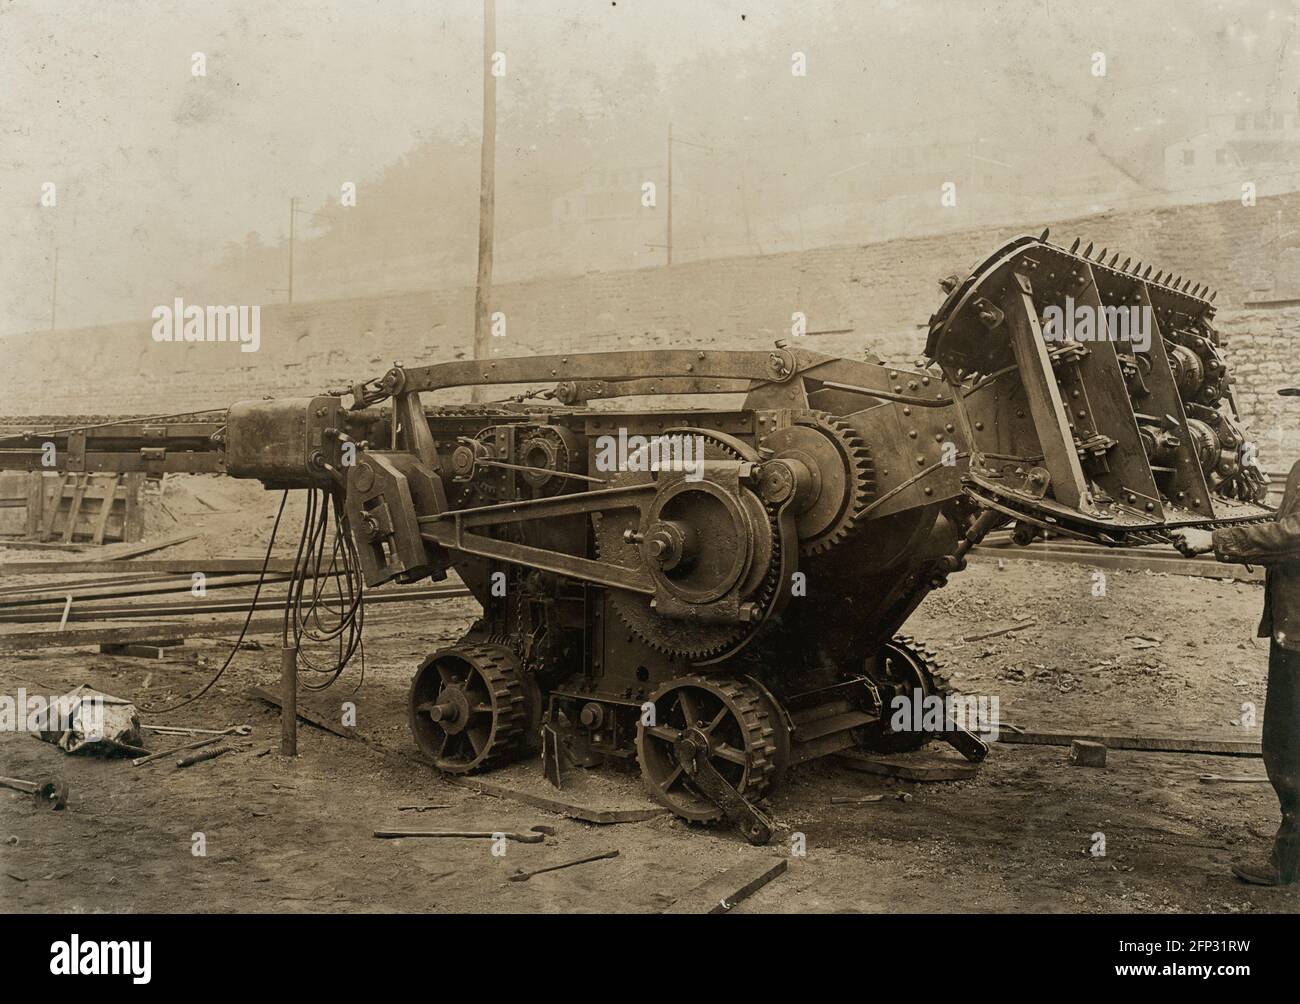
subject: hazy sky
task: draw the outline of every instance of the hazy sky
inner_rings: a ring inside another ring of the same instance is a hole
[[[239,0],[179,3],[72,0],[65,2],[4,2],[0,21],[0,334],[48,327],[53,248],[58,247],[60,327],[121,319],[184,290],[185,280],[251,230],[274,243],[287,231],[287,199],[336,191],[341,178],[364,181],[429,135],[477,137],[480,110],[481,4],[478,0],[319,0],[303,4]],[[671,116],[695,136],[745,129],[735,120],[779,116],[763,125],[816,143],[843,131],[977,131],[1013,148],[1044,128],[1058,128],[1121,159],[1140,145],[1143,130],[1196,120],[1210,101],[1236,92],[1244,108],[1279,100],[1294,109],[1296,6],[1287,0],[1072,3],[1065,0],[863,0],[853,3],[710,0],[498,0],[498,44],[509,60],[500,101],[516,100],[510,88],[547,86],[552,105],[600,115],[592,99],[635,53],[649,57],[662,76],[688,72],[702,81],[688,107],[661,108],[659,94],[643,95],[644,122],[628,115],[607,124],[611,136],[653,127]],[[723,102],[713,118],[711,101],[744,74],[789,79],[789,51],[809,54],[808,90],[762,92],[771,109]],[[1101,84],[1086,73],[1086,53],[1095,48],[1108,51],[1110,74]],[[57,184],[57,207],[40,207],[41,184]],[[206,55],[207,77],[190,75],[194,52]],[[500,157],[512,156],[508,136],[501,136]]]

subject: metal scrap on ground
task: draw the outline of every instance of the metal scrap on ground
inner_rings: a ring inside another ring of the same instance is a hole
[[[834,796],[830,799],[831,805],[850,805],[878,803],[893,800],[904,802],[910,802],[913,797],[910,793],[902,792],[893,792],[862,796]]]
[[[1260,743],[1251,741],[1190,739],[1170,737],[1101,735],[1047,732],[1028,732],[1014,733],[1002,732],[999,737],[999,742],[1011,744],[1070,746],[1075,740],[1084,740],[1103,744],[1110,749],[1116,749],[1251,757],[1261,756]]]
[[[592,862],[617,857],[619,853],[618,849],[594,855],[558,864],[525,871],[520,869],[506,877],[508,881],[526,881],[532,877],[543,873],[565,869]]]
[[[710,879],[678,899],[662,913],[667,914],[720,914],[728,912],[741,902],[786,871],[789,862],[784,858],[763,857],[733,867]]]
[[[426,830],[376,830],[373,834],[374,838],[389,839],[422,838],[504,839],[516,842],[531,844],[543,843],[547,836],[554,836],[557,832],[554,827],[547,825],[534,825],[527,832],[511,831]]]
[[[965,636],[962,642],[971,642],[988,639],[1004,635],[1031,627],[1037,624],[1036,620],[1031,619],[1010,626],[978,634]]]

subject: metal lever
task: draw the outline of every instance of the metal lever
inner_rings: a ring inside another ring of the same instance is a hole
[[[684,738],[674,745],[674,751],[679,763],[707,798],[719,806],[725,817],[737,827],[749,843],[758,846],[767,844],[772,836],[773,822],[742,795],[720,774],[707,757],[699,757],[697,746]]]

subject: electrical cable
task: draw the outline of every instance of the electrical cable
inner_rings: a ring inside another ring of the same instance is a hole
[[[140,709],[149,714],[162,714],[177,710],[197,700],[209,691],[220,679],[231,664],[242,645],[253,616],[266,574],[280,523],[288,498],[288,490],[282,493],[281,502],[273,526],[259,577],[249,609],[237,639],[222,665],[202,689],[195,693],[168,707],[160,708],[139,704]]]

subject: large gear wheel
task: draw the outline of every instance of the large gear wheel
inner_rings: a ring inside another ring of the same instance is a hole
[[[915,691],[920,690],[923,698],[934,696],[944,699],[956,689],[951,683],[944,665],[932,650],[908,635],[898,635],[883,646],[877,657],[872,679],[880,689],[912,698]],[[863,728],[858,737],[861,747],[872,752],[892,754],[918,750],[936,737],[933,733],[922,731],[897,732],[890,727],[890,699],[883,694],[884,704],[881,721]]]
[[[691,676],[668,681],[653,695],[654,725],[639,724],[636,743],[639,764],[649,795],[682,818],[703,823],[721,818],[724,812],[696,788],[675,754],[674,745],[688,731],[723,778],[751,803],[763,795],[782,766],[779,762],[775,728],[763,692],[751,683],[726,676]]]
[[[651,607],[649,597],[620,590],[610,590],[611,603],[621,619],[635,634],[657,651],[699,662],[715,657],[737,644],[756,628],[749,625],[682,620],[661,615]],[[756,496],[747,492],[745,504],[751,518],[756,524],[761,519],[768,528],[767,540],[761,541],[763,561],[756,561],[745,587],[752,601],[766,610],[775,592],[780,568],[780,542],[774,507],[764,506]],[[624,531],[637,528],[630,509],[593,514],[597,557],[622,563],[640,561],[637,551],[626,544],[623,537]],[[688,434],[701,436],[705,444],[704,459],[731,461],[753,459],[740,452],[740,444],[721,436],[715,437],[706,430],[691,429]],[[647,474],[624,474],[610,484],[635,483],[636,478],[649,478]]]
[[[409,700],[410,725],[417,745],[441,771],[461,775],[494,766],[518,754],[524,737],[527,715],[525,686],[517,657],[507,648],[500,645],[462,642],[433,653],[425,659],[413,678]]]
[[[803,462],[813,475],[812,498],[796,516],[801,553],[812,556],[822,554],[847,538],[858,524],[857,515],[870,500],[875,488],[875,471],[868,447],[849,425],[824,412],[814,412],[764,436],[759,445],[765,457],[798,459]]]

